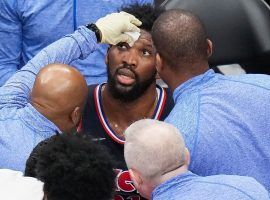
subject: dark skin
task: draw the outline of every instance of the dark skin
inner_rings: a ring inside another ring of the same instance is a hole
[[[31,94],[31,103],[35,109],[48,119],[54,123],[61,131],[70,131],[76,127],[80,121],[82,112],[86,101],[88,89],[84,78],[77,70],[67,65],[61,64],[50,64],[41,69],[36,78]]]
[[[112,128],[118,135],[123,137],[123,133],[126,128],[134,122],[140,119],[145,118],[151,118],[154,113],[156,104],[157,97],[156,84],[154,80],[142,96],[131,102],[124,102],[119,99],[115,99],[112,95],[106,83],[104,87],[102,93],[102,101],[105,114]],[[125,63],[131,66],[135,72],[141,80],[149,79],[152,75],[156,73],[155,66],[156,65],[155,58],[155,49],[154,49],[150,33],[145,31],[141,30],[141,34],[140,38],[136,41],[132,47],[130,47],[126,44],[119,44],[111,47],[108,52],[106,59],[106,63],[108,64],[110,69],[110,73],[114,74],[119,65]],[[133,79],[131,73],[130,77],[121,76],[117,76],[117,83],[121,85],[122,88],[128,88],[132,86]]]
[[[207,34],[202,22],[190,13],[186,11],[173,10],[166,11],[161,17],[156,20],[152,30],[152,36],[156,39],[155,44],[157,48],[157,70],[159,75],[172,91],[174,90],[180,85],[192,78],[206,72],[209,68],[208,58],[211,56],[213,47],[212,46],[212,42],[207,38]],[[178,50],[184,49],[183,52],[177,54],[176,48]],[[178,38],[185,38],[182,40]]]
[[[169,65],[166,61],[166,60],[161,58],[159,54],[157,56],[157,70],[159,74],[159,76],[163,79],[172,91],[174,91],[178,86],[192,78],[201,74],[205,73],[209,68],[209,64],[207,61],[203,61],[201,60],[197,62],[191,63],[180,63],[179,61],[178,70],[174,70],[171,66],[170,68]],[[209,50],[209,51],[213,51],[210,48],[213,49],[209,45]],[[187,71],[186,69],[187,65],[189,67]]]

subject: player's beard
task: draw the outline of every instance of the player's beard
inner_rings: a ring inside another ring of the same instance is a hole
[[[107,69],[108,79],[107,83],[109,90],[113,97],[123,102],[132,102],[142,96],[150,86],[151,85],[156,82],[156,73],[155,73],[149,78],[145,80],[140,80],[139,76],[136,73],[129,65],[122,65],[116,70],[114,74],[111,74],[110,69],[109,71],[109,67],[107,64]],[[117,81],[117,75],[119,70],[124,68],[128,69],[134,73],[135,81],[132,85],[129,86],[123,85]]]

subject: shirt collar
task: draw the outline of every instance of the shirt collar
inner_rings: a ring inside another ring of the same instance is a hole
[[[192,91],[197,90],[204,87],[208,85],[214,81],[215,81],[214,76],[215,78],[215,72],[211,69],[210,69],[205,72],[205,73],[194,77],[179,85],[173,92],[173,98],[175,102],[177,101],[178,97],[186,91]]]
[[[177,187],[179,189],[181,187],[182,187],[194,178],[199,176],[189,171],[187,171],[187,172],[174,177],[163,183],[158,186],[154,189],[152,193],[152,198],[150,199],[154,199],[155,196],[157,196],[161,195],[167,191],[168,190],[172,189],[173,187]]]
[[[52,122],[40,113],[29,103],[23,108],[25,109],[22,109],[21,116],[22,121],[29,127],[32,129],[36,130],[36,134],[38,134],[42,135],[46,137],[49,137],[57,132],[61,132],[57,126]]]

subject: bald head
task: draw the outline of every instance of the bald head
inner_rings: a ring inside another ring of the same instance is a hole
[[[148,179],[157,179],[169,172],[173,171],[186,163],[185,153],[186,151],[185,145],[182,137],[178,130],[173,126],[164,122],[159,121],[150,119],[144,119],[136,122],[129,126],[125,132],[125,142],[124,153],[126,162],[129,169],[134,169],[140,172],[142,176]]]
[[[201,61],[199,60],[207,61],[208,57],[207,50],[208,46],[207,41],[207,34],[203,24],[199,18],[190,12],[178,9],[169,10],[162,14],[155,22],[152,30],[152,34],[153,40],[158,52],[163,59],[172,67],[176,68],[181,63],[186,63],[190,64],[195,63]]]
[[[62,131],[66,131],[76,125],[71,123],[78,123],[71,119],[67,119],[70,118],[74,109],[78,109],[77,114],[80,116],[86,101],[88,91],[86,82],[84,78],[76,69],[64,64],[51,64],[41,69],[37,76],[32,90],[31,97],[31,102],[34,107],[46,117],[56,124]]]

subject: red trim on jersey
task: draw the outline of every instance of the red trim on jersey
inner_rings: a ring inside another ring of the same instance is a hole
[[[105,131],[110,137],[112,140],[120,144],[124,144],[125,142],[126,141],[122,139],[117,136],[117,135],[113,130],[108,123],[105,115],[103,112],[102,106],[101,103],[101,91],[103,84],[101,84],[97,86],[94,91],[94,101],[97,114],[102,126]],[[157,86],[158,94],[158,102],[156,106],[156,110],[152,118],[155,119],[159,120],[163,112],[166,102],[167,97],[166,92],[163,87]]]
[[[82,117],[79,124],[77,127],[77,132],[80,132],[82,129],[82,123],[83,125]]]
[[[166,92],[164,88],[160,88],[163,90],[164,97],[162,98],[164,98],[161,103],[160,113],[159,111],[158,115],[156,119],[159,120],[160,120],[162,114],[166,103],[167,97],[167,96]]]
[[[94,99],[96,111],[99,119],[103,128],[108,135],[116,142],[122,144],[124,144],[124,140],[122,140],[115,135],[110,129],[110,128],[106,122],[105,117],[104,119],[103,115],[100,102],[101,102],[99,98],[99,90],[101,90],[102,86],[102,84],[98,85],[95,89],[94,94]]]

